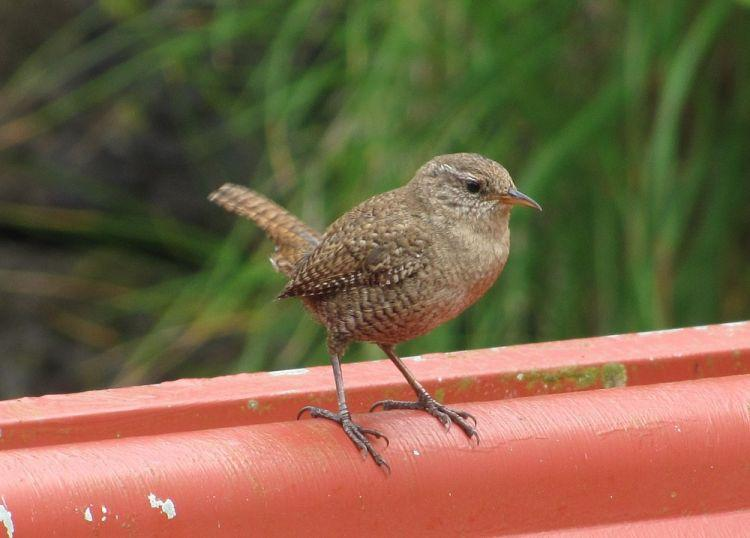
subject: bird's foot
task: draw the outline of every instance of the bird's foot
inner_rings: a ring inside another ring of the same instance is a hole
[[[456,423],[463,431],[469,439],[474,438],[479,445],[479,438],[478,433],[475,427],[477,423],[474,416],[466,412],[452,409],[446,406],[441,404],[428,394],[423,394],[415,401],[382,400],[373,404],[370,409],[371,412],[380,406],[384,411],[399,409],[422,410],[437,418],[448,431],[452,423]],[[473,421],[473,425],[468,422]]]
[[[368,454],[379,467],[383,468],[386,473],[390,474],[390,467],[380,454],[375,450],[370,441],[366,436],[369,435],[378,439],[383,439],[386,443],[386,447],[390,444],[387,437],[376,430],[362,427],[352,421],[348,412],[344,414],[340,413],[335,413],[323,408],[312,406],[306,406],[300,410],[297,417],[298,419],[307,411],[312,418],[324,418],[337,423],[341,426],[346,434],[362,453],[365,457]]]

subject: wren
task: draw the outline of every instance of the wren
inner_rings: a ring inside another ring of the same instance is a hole
[[[252,220],[263,229],[276,246],[271,263],[289,279],[279,298],[299,297],[315,318],[327,328],[327,342],[337,392],[338,412],[308,405],[299,412],[337,422],[359,450],[367,452],[378,465],[389,471],[388,465],[367,437],[384,438],[382,433],[356,425],[347,406],[340,359],[352,341],[375,342],[401,372],[418,397],[416,401],[382,400],[370,408],[422,410],[437,418],[447,429],[455,422],[469,438],[479,439],[473,415],[446,406],[435,400],[415,378],[395,352],[395,345],[426,333],[453,318],[479,299],[497,279],[507,262],[510,245],[509,220],[512,206],[521,205],[541,210],[538,203],[517,190],[507,170],[497,162],[477,154],[461,153],[437,156],[422,166],[405,186],[372,197],[341,216],[322,235],[262,195],[238,185],[225,184],[208,197],[227,210]]]

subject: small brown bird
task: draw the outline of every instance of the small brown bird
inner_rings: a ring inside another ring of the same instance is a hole
[[[398,368],[417,395],[417,402],[382,400],[370,408],[423,410],[434,416],[447,428],[456,422],[468,437],[478,439],[475,419],[471,414],[442,405],[425,390],[395,353],[395,344],[420,336],[458,315],[482,296],[500,275],[509,254],[509,219],[512,206],[523,205],[542,210],[536,202],[517,190],[505,167],[479,154],[461,153],[435,157],[420,168],[406,185],[370,198],[338,218],[322,236],[275,203],[244,187],[227,183],[209,196],[210,201],[257,223],[277,246],[271,262],[290,279],[278,298],[298,297],[328,332],[327,343],[334,374],[339,409],[337,413],[310,405],[299,412],[336,421],[359,449],[368,453],[379,466],[389,467],[366,436],[385,438],[381,433],[355,424],[347,407],[340,361],[351,341],[376,342]]]

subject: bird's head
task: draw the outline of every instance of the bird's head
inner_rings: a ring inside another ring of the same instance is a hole
[[[416,189],[420,198],[431,207],[458,218],[482,219],[491,216],[507,216],[514,205],[522,205],[540,210],[539,204],[529,197],[517,190],[509,173],[502,165],[478,154],[468,153],[455,153],[435,157],[421,167],[410,183],[410,187]]]

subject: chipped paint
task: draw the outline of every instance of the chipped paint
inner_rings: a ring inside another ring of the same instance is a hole
[[[422,355],[418,355],[411,357],[407,357],[404,359],[409,360],[416,362],[422,362],[426,360]]]
[[[266,413],[270,411],[273,407],[272,403],[266,401],[262,401],[255,399],[250,399],[246,401],[244,409],[260,414]],[[296,393],[296,391],[282,391],[274,393],[276,396],[284,394]]]
[[[103,522],[105,522],[107,518],[107,508],[105,505],[101,505],[101,511],[102,515],[101,520]]]
[[[176,511],[174,503],[171,499],[167,498],[166,500],[159,499],[155,494],[149,492],[148,498],[151,508],[159,509],[166,515],[168,519],[173,519],[176,515]]]
[[[421,454],[419,450],[417,449],[413,449],[412,452],[413,455],[416,456],[420,456]]]
[[[296,369],[291,369],[275,371],[268,372],[269,375],[274,376],[293,376],[304,375],[310,372],[307,368],[298,368]]]
[[[640,332],[636,333],[639,336],[650,336],[667,334],[672,333],[679,332],[684,330],[684,328],[674,328],[670,329],[666,329],[651,331]]]
[[[86,507],[85,511],[84,512],[84,519],[89,522],[92,522],[93,520],[92,512],[90,507]]]
[[[12,519],[12,513],[8,509],[4,498],[2,498],[2,504],[0,504],[0,523],[2,523],[6,530],[7,538],[13,538],[15,529]]]

